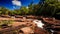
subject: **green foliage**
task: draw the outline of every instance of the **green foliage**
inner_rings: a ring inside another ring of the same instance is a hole
[[[27,7],[21,7],[20,12],[21,10],[21,14],[25,15],[28,14],[29,10]]]
[[[34,5],[33,10],[33,14],[36,15],[40,15],[41,11],[40,10],[41,6],[38,4],[36,5]]]
[[[58,13],[60,8],[59,5],[60,7],[60,2],[57,0],[45,0],[45,2],[41,5],[41,9],[40,10],[42,14],[42,15],[46,16],[44,15],[48,16],[52,16],[51,17],[57,13]]]
[[[20,9],[10,10],[9,10],[4,7],[0,7],[0,15],[4,14],[5,15],[29,15],[27,14],[32,15],[41,15],[46,16],[44,15],[49,16],[53,16],[60,13],[60,1],[56,0],[45,0],[42,4],[38,3],[39,4],[33,4],[33,2],[31,2],[31,3],[28,7],[28,8],[24,6],[23,5]]]
[[[4,7],[0,7],[0,15],[5,14],[3,15],[8,15],[9,11],[8,9]]]
[[[0,21],[0,26],[4,24],[10,25],[14,23],[13,22],[12,20],[2,20],[4,21]]]

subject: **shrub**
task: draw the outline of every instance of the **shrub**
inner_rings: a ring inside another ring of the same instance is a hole
[[[3,20],[1,21],[0,22],[0,27],[3,27],[4,25],[8,26],[12,26],[10,25],[14,23],[13,22],[12,20]]]

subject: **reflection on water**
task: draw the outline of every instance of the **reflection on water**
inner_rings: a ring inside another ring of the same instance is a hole
[[[43,24],[44,25],[41,20],[34,20],[33,22],[37,24],[38,27],[43,28]]]

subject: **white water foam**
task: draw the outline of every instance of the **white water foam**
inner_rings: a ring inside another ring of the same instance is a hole
[[[37,24],[38,27],[43,28],[43,24],[44,25],[41,20],[34,20],[33,22]]]

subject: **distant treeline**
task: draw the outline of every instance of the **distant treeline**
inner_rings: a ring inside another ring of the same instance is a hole
[[[3,7],[0,7],[0,15],[3,15],[1,14],[6,15],[37,15],[41,16],[42,14],[42,16],[55,17],[58,15],[60,18],[60,1],[58,0],[45,0],[41,3],[40,4],[41,0],[38,4],[33,4],[33,2],[31,2],[31,3],[28,7],[22,6],[20,9],[10,10]]]

